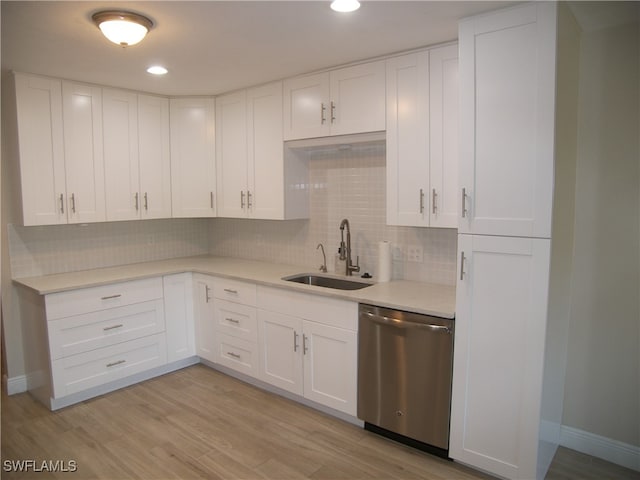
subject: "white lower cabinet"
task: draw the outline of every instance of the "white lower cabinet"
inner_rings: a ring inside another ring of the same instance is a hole
[[[167,350],[169,362],[180,360],[195,355],[194,321],[193,308],[193,282],[191,273],[182,273],[163,277],[164,303],[167,338]]]
[[[355,416],[357,400],[357,303],[331,299],[266,287],[258,287],[258,321],[260,364],[260,379],[273,385],[339,411]]]
[[[215,278],[207,275],[193,273],[193,280],[195,336],[195,342],[196,354],[200,357],[211,362],[215,362],[215,327],[213,294]]]
[[[535,478],[538,446],[545,344],[550,240],[546,239],[459,235],[459,280],[457,286],[456,323],[451,415],[450,456],[454,459],[506,478]]]

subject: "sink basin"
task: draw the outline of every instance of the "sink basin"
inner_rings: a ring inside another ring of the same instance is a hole
[[[371,286],[371,283],[360,281],[321,275],[308,273],[298,274],[282,278],[283,280],[298,283],[323,287],[344,290],[356,290]]]

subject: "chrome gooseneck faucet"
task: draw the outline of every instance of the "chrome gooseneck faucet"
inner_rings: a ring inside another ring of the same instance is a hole
[[[341,235],[340,252],[340,260],[346,260],[346,270],[345,274],[351,277],[353,272],[360,272],[359,259],[359,255],[357,258],[356,265],[352,264],[351,238],[349,221],[347,219],[343,219],[340,224]],[[346,226],[347,233],[346,246],[344,239],[344,232]]]

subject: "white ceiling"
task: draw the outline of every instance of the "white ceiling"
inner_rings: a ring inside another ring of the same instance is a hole
[[[350,14],[332,12],[329,1],[159,1],[152,2],[82,1],[3,1],[1,3],[2,71],[15,70],[169,95],[212,95],[316,70],[414,48],[457,39],[457,23],[460,18],[505,6],[505,1],[385,1],[363,0],[361,10]],[[107,41],[89,18],[94,12],[107,8],[119,8],[143,13],[154,21],[155,27],[141,44],[123,49]],[[160,62],[171,71],[161,79],[145,73],[146,66]]]

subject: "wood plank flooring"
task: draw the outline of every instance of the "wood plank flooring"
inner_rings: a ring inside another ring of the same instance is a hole
[[[52,413],[27,394],[2,397],[2,431],[1,446],[3,479],[192,479],[434,479],[474,480],[492,478],[459,464],[441,459],[396,443],[312,409],[246,384],[202,365],[192,367],[160,377]],[[637,473],[565,449],[560,451],[547,478],[551,480],[594,479],[639,479]],[[10,472],[5,470],[6,461],[34,459],[40,472]],[[46,471],[41,462],[57,460],[68,470],[77,465],[76,472]]]

